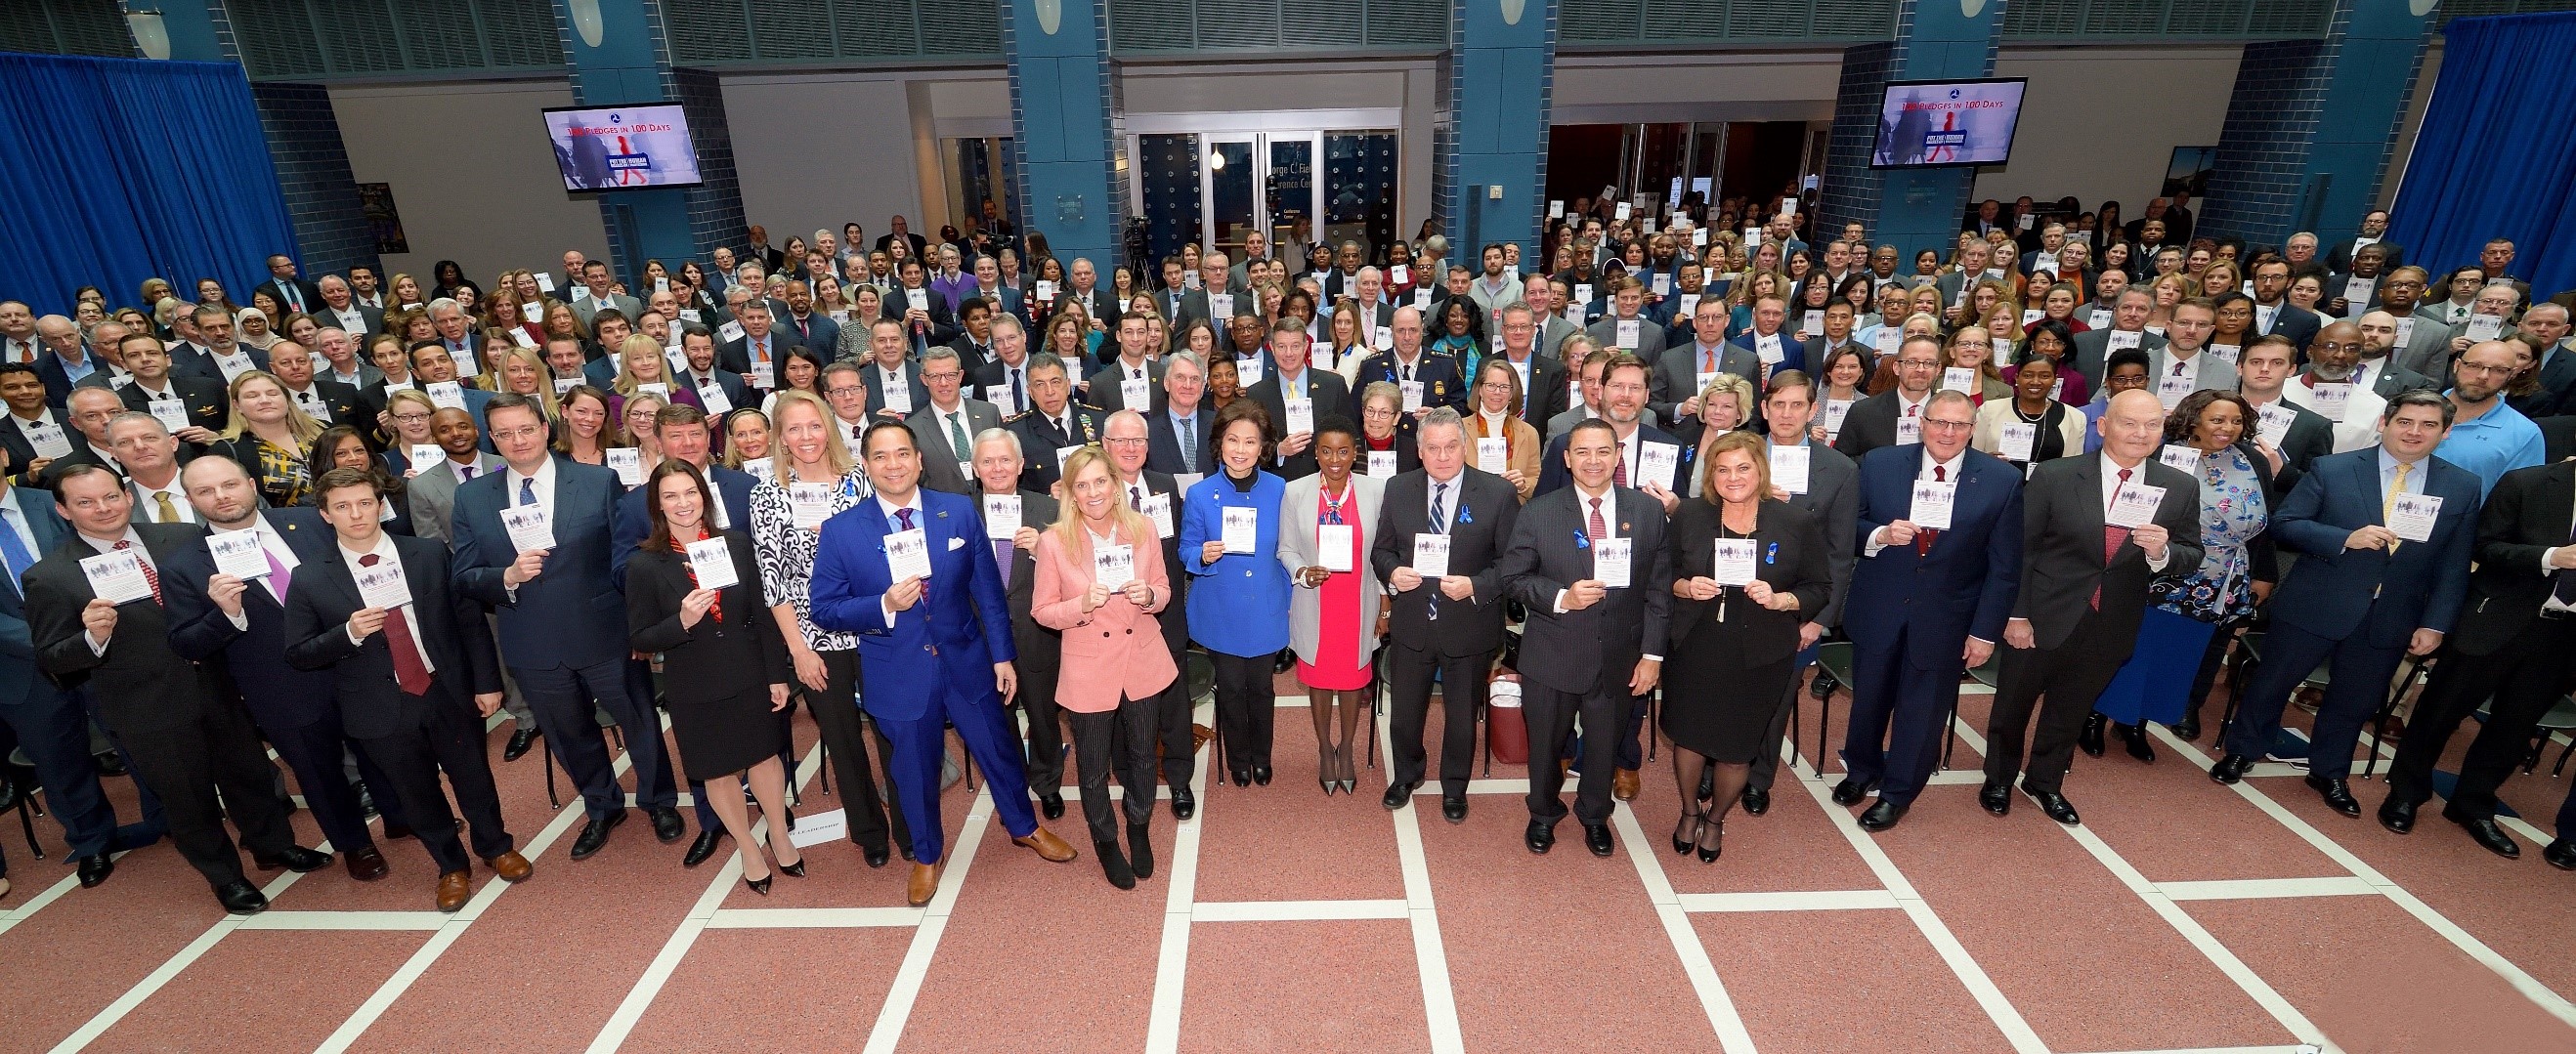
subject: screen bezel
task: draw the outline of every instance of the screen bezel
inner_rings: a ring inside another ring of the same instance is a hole
[[[554,107],[542,108],[540,112],[541,133],[548,139],[549,155],[557,161],[559,182],[565,194],[577,197],[670,189],[681,189],[705,186],[707,182],[703,155],[697,150],[694,124],[689,121],[683,104],[677,101]],[[556,113],[583,113],[614,109],[632,109],[637,107],[670,108],[680,112],[682,125],[688,136],[692,155],[698,162],[699,179],[685,183],[677,182],[638,186],[577,189],[568,185],[568,174],[563,171],[561,156],[555,155],[550,125],[546,119]]]
[[[2018,142],[2018,121],[2027,103],[2027,77],[1994,77],[1990,78],[1942,78],[1888,81],[1883,86],[1878,104],[1873,109],[1873,134],[1869,149],[1869,168],[1881,171],[1992,167],[2008,165]],[[1896,163],[1882,164],[1875,161],[1879,155],[1877,129],[1879,118],[1883,117],[1888,93],[1900,88],[1924,86],[1964,86],[2001,84],[2006,83],[2022,85],[2022,98],[2015,108],[2005,156],[2000,161],[1966,161],[1902,164]]]

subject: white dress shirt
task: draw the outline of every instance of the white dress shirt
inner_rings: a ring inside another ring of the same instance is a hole
[[[426,650],[424,638],[416,621],[411,621],[413,611],[418,605],[405,605],[387,611],[385,616],[388,626],[396,619],[405,620],[405,627],[425,671],[434,674],[437,666]],[[379,531],[376,546],[365,552],[354,551],[341,544],[340,549],[344,561],[354,574],[364,557],[371,555],[379,557],[380,561],[399,561],[400,557],[390,535]],[[352,630],[346,630],[353,644],[363,644],[363,640]]]
[[[890,501],[882,491],[874,495],[880,516],[886,521],[891,533],[898,511],[908,509],[913,513],[912,519],[915,529],[926,529],[927,514],[917,487],[908,501],[900,504]],[[896,624],[898,614],[881,595],[881,610],[884,614],[886,626],[891,630]]]
[[[262,516],[255,516],[250,526],[238,529],[254,532],[258,537],[264,553],[291,574],[300,567],[300,560],[276,530]],[[286,586],[272,576],[259,582],[282,606]],[[236,629],[247,631],[249,624],[246,611],[242,614],[230,615],[229,619]],[[213,533],[227,533],[225,529],[213,527]]]

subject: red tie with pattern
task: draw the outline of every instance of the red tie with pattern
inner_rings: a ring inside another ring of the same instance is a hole
[[[406,610],[399,607],[386,612],[383,628],[394,666],[398,684],[405,693],[416,696],[425,695],[431,686],[431,676],[422,658],[408,623]],[[380,554],[370,553],[359,558],[361,566],[372,567],[381,562]]]
[[[1590,509],[1587,534],[1592,540],[1599,540],[1607,536],[1608,530],[1601,508],[1601,498],[1590,498]]]
[[[1940,532],[1936,529],[1917,528],[1914,537],[1914,544],[1919,557],[1928,555],[1929,550]],[[1946,481],[1946,468],[1936,464],[1933,469],[1936,481]]]
[[[2104,532],[2104,560],[2106,572],[2119,548],[2127,541],[2131,532],[2129,528],[2105,523]],[[2090,599],[2090,605],[2093,610],[2100,610],[2101,588],[2097,579],[2097,585]],[[2124,487],[2132,477],[2132,470],[2122,468],[2117,474],[2119,484]]]
[[[148,557],[138,554],[137,563],[151,590],[156,604],[162,603],[162,592],[160,580],[156,569]],[[130,540],[119,540],[113,548],[120,551],[132,548]]]

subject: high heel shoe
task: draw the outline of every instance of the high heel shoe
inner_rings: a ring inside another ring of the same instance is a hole
[[[1686,856],[1691,853],[1706,823],[1707,815],[1704,811],[1686,811],[1678,822],[1672,838],[1675,854]]]
[[[774,874],[755,880],[745,878],[745,884],[754,892],[765,897],[769,895],[774,878]]]
[[[1346,741],[1337,750],[1338,765],[1341,776],[1341,788],[1344,794],[1355,794],[1357,782],[1355,767],[1350,743]]]
[[[1711,817],[1705,830],[1699,833],[1696,838],[1698,859],[1704,864],[1715,863],[1722,855],[1723,829],[1723,817]]]
[[[779,863],[774,865],[774,870],[792,877],[806,878],[806,863],[801,856],[794,863]]]
[[[1338,760],[1332,747],[1327,743],[1319,743],[1318,768],[1318,783],[1326,797],[1332,796],[1340,790]]]

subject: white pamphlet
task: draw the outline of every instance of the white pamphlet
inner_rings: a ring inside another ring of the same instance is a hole
[[[1897,418],[1897,445],[1903,445],[1917,443],[1921,441],[1921,420],[1919,416],[1905,415]]]
[[[205,540],[219,572],[243,579],[267,577],[271,572],[267,558],[256,531],[240,530],[209,534]]]
[[[230,356],[216,356],[215,361],[225,380],[228,384],[244,373],[249,372],[257,368],[251,355],[246,351],[237,351]]]
[[[2204,351],[2212,356],[2233,366],[2239,362],[2242,350],[2241,345],[2227,344],[2209,344],[2204,347]]]
[[[2473,343],[2495,340],[2502,331],[2504,320],[2501,316],[2479,314],[2470,316],[2464,328],[2464,336]]]
[[[1023,523],[1022,499],[1015,494],[996,495],[988,494],[981,499],[985,528],[985,537],[989,540],[1012,540]]]
[[[1960,392],[1973,395],[1980,390],[1978,372],[1975,368],[1955,367],[1945,368],[1940,390]]]
[[[1735,539],[1719,538],[1714,541],[1713,577],[1720,586],[1744,586],[1756,579],[1756,542],[1750,539]]]
[[[2104,329],[2111,325],[2113,318],[2113,311],[2098,308],[2090,311],[2087,322],[2088,329],[2097,330]]]
[[[552,550],[556,544],[548,514],[542,506],[530,505],[508,506],[500,510],[500,517],[515,548],[522,552],[534,550]]]
[[[1132,546],[1123,544],[1094,547],[1093,556],[1096,583],[1113,591],[1120,590],[1134,579],[1135,554]]]
[[[1143,413],[1150,407],[1151,381],[1145,378],[1125,377],[1120,380],[1120,394],[1123,408]]]
[[[1632,351],[1638,348],[1642,325],[1639,319],[1622,319],[1616,321],[1616,332],[1615,343],[1619,349]]]
[[[154,597],[150,582],[143,573],[139,555],[135,550],[129,549],[80,558],[80,565],[95,595],[116,605]]]
[[[1824,404],[1823,425],[1829,436],[1837,436],[1854,402],[1847,399],[1827,399]]]
[[[2295,423],[2295,411],[2278,399],[2257,409],[2258,427],[2257,437],[2260,442],[2277,450],[2281,445],[2289,428]]]
[[[1173,497],[1169,494],[1145,494],[1138,505],[1138,511],[1153,522],[1158,539],[1172,539],[1177,533],[1172,509]]]
[[[1391,478],[1397,474],[1397,454],[1393,451],[1368,451],[1366,455],[1367,461],[1364,474],[1372,478]]]
[[[147,404],[150,414],[167,429],[174,432],[190,427],[185,403],[177,398],[151,399]]]
[[[1233,295],[1228,293],[1211,293],[1208,297],[1211,318],[1220,323],[1233,317]]]
[[[456,375],[461,378],[474,378],[481,374],[478,357],[471,348],[456,348],[451,355]]]
[[[888,533],[884,538],[890,582],[898,582],[912,578],[929,578],[932,573],[926,535],[922,527]]]
[[[428,383],[425,388],[425,393],[435,406],[442,409],[457,409],[462,410],[467,408],[461,385],[455,381]]]
[[[1618,538],[1592,540],[1590,544],[1594,557],[1594,566],[1592,578],[1608,588],[1630,588],[1633,539],[1622,537]]]
[[[414,473],[436,467],[447,458],[443,449],[435,444],[411,444],[408,451],[409,464]]]
[[[788,486],[793,525],[800,529],[819,529],[832,515],[834,483],[793,482]]]
[[[30,424],[22,424],[20,431],[32,448],[36,457],[49,459],[69,456],[73,452],[73,448],[63,427],[49,418]]]
[[[1399,381],[1401,397],[1400,412],[1413,413],[1423,408],[1425,396],[1425,383],[1418,380]]]
[[[2164,444],[2159,453],[2159,461],[2165,465],[2187,473],[2197,473],[2201,466],[2201,452],[2187,445],[2175,444]]]
[[[2141,347],[2144,334],[2138,331],[2127,331],[2113,330],[2106,336],[2106,350],[2111,352]]]
[[[907,289],[905,292],[908,309],[927,311],[929,304],[929,292],[925,289]]]
[[[1957,485],[1956,481],[1926,480],[1918,479],[1913,484],[1911,500],[1907,519],[1918,528],[1945,530],[1950,529]]]
[[[1352,524],[1319,524],[1317,544],[1321,566],[1332,572],[1338,573],[1351,572],[1354,568],[1353,544],[1354,540]]]
[[[1257,509],[1240,506],[1229,506],[1222,509],[1221,514],[1223,551],[1228,554],[1255,554],[1257,549],[1259,514]]]
[[[726,539],[722,537],[710,537],[687,545],[686,554],[699,588],[720,590],[739,584],[740,580]]]
[[[729,413],[735,408],[720,382],[712,380],[696,389],[706,415],[713,417],[720,417]]]
[[[2393,497],[2386,526],[2404,542],[2428,542],[2437,519],[2443,500],[2440,496],[2408,493],[2401,493]]]
[[[412,596],[405,577],[402,562],[398,559],[380,561],[372,567],[358,567],[352,569],[354,581],[366,606],[389,611],[412,603]]]
[[[1667,491],[1673,490],[1681,447],[1675,444],[1648,441],[1641,443],[1636,473],[1631,482],[1641,489],[1651,487]]]
[[[914,409],[908,382],[880,383],[883,404],[879,409],[901,416],[909,416]]]
[[[2347,316],[2356,318],[2367,312],[2376,288],[2376,280],[2372,278],[2360,277],[2349,278],[2342,296],[2347,302]]]
[[[1825,313],[1821,310],[1810,309],[1804,312],[1802,318],[1800,332],[1806,336],[1811,337],[1823,335],[1823,321]]]
[[[1429,583],[1448,574],[1451,549],[1449,536],[1441,533],[1416,533],[1411,566],[1413,570]]]
[[[2350,382],[2318,382],[2311,390],[2312,407],[2317,413],[2333,422],[2342,422],[2351,401],[2353,386]]]
[[[2135,529],[2152,523],[2165,494],[2165,488],[2151,485],[2132,483],[2120,486],[2115,492],[2105,521],[2108,525]]]
[[[640,486],[644,483],[645,475],[639,447],[609,448],[605,453],[606,465],[617,472],[621,484],[629,487]]]
[[[1508,441],[1502,438],[1479,437],[1476,441],[1477,469],[1499,475],[1508,469]]]
[[[1308,398],[1285,399],[1284,406],[1286,423],[1285,432],[1290,435],[1312,434],[1315,426],[1313,400]]]
[[[2157,377],[2156,394],[2164,409],[2169,412],[2176,408],[2181,401],[2197,389],[2196,377],[2178,377],[2167,375]]]
[[[2010,422],[2002,425],[1997,456],[2007,461],[2028,462],[2034,458],[2037,425],[2023,422]]]

